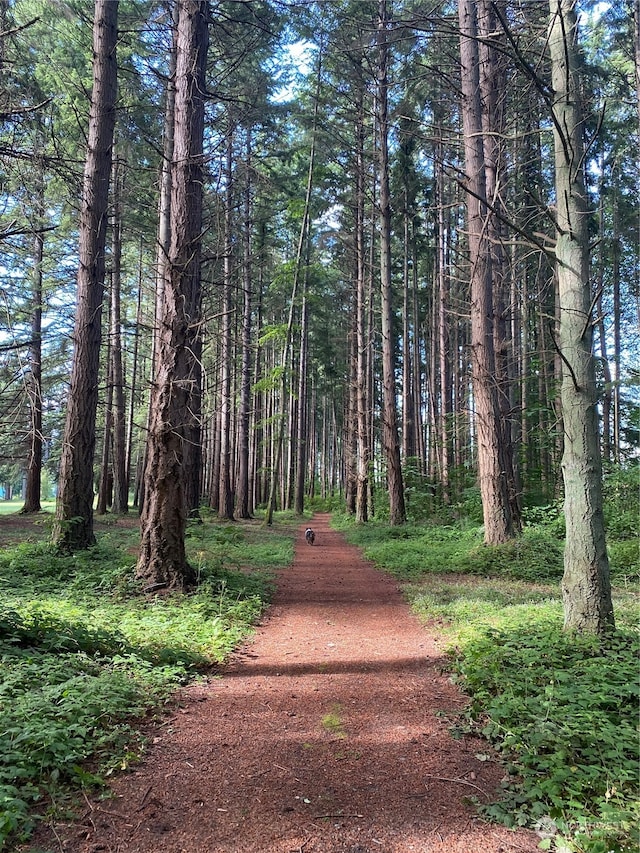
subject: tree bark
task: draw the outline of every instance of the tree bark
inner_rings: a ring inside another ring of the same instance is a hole
[[[243,302],[242,325],[242,349],[241,362],[238,446],[238,471],[236,487],[237,516],[242,519],[252,518],[253,511],[252,490],[250,486],[250,418],[251,396],[251,350],[252,328],[252,153],[251,128],[246,129],[246,174],[244,190],[243,257]]]
[[[380,0],[379,6],[377,32],[378,40],[378,86],[379,178],[381,309],[382,361],[383,382],[382,427],[383,445],[387,466],[387,481],[389,496],[389,516],[391,525],[403,524],[406,519],[398,426],[395,372],[391,268],[391,211],[389,181],[388,124],[388,55],[387,32],[388,22],[386,0]]]
[[[126,514],[128,510],[128,486],[126,456],[126,439],[124,377],[122,350],[121,317],[121,267],[122,245],[122,222],[120,198],[121,185],[123,179],[119,162],[115,160],[113,168],[112,260],[111,283],[111,344],[110,348],[111,362],[111,378],[113,389],[113,406],[112,410],[113,424],[113,489],[112,512],[116,514]]]
[[[550,0],[549,45],[552,69],[556,199],[556,263],[559,291],[560,323],[560,351],[563,365],[562,386],[562,403],[564,442],[562,465],[565,493],[566,542],[562,585],[565,630],[602,634],[613,628],[614,621],[603,518],[601,480],[602,474],[599,441],[594,357],[592,351],[593,307],[589,277],[589,258],[588,207],[584,175],[583,120],[580,99],[577,44],[577,22],[573,0]]]
[[[41,481],[43,446],[42,423],[43,410],[42,389],[42,325],[44,236],[42,225],[44,217],[44,183],[41,164],[38,163],[38,189],[34,239],[34,261],[32,291],[32,322],[31,329],[32,339],[30,347],[29,360],[30,371],[27,383],[27,391],[29,399],[30,424],[29,433],[29,452],[27,466],[24,502],[20,512],[26,514],[41,512]]]
[[[232,488],[231,415],[232,400],[231,395],[232,355],[232,310],[233,240],[232,230],[233,226],[232,208],[233,202],[233,136],[234,132],[232,110],[228,108],[227,115],[229,126],[227,130],[225,179],[226,187],[224,209],[224,270],[223,277],[220,338],[221,342],[220,377],[220,431],[221,435],[218,518],[231,520],[234,516],[234,497]]]
[[[185,469],[189,460],[185,445],[193,436],[192,411],[194,393],[199,395],[199,373],[193,349],[194,335],[199,332],[201,291],[200,272],[201,248],[205,77],[208,43],[207,0],[180,0],[178,17],[174,148],[172,165],[171,236],[158,339],[158,365],[151,396],[151,414],[148,444],[149,451],[145,480],[145,502],[141,520],[141,544],[136,574],[149,587],[187,588],[196,581],[196,573],[186,559],[185,534],[188,507],[185,483]]]
[[[466,173],[468,238],[470,261],[471,315],[471,356],[478,453],[478,473],[483,506],[485,543],[492,544],[506,542],[514,533],[514,520],[512,516],[503,433],[496,377],[494,338],[491,248],[487,230],[488,219],[481,102],[476,4],[473,0],[459,0],[463,130]]]
[[[295,442],[295,451],[296,455],[295,466],[295,489],[294,506],[296,514],[302,515],[304,511],[306,468],[308,449],[308,431],[307,427],[308,413],[307,388],[308,354],[309,345],[308,340],[309,315],[307,298],[308,282],[308,265],[304,275],[302,295],[300,341],[300,351],[297,396],[297,418]]]
[[[509,302],[509,261],[505,248],[507,234],[502,216],[506,218],[504,195],[507,182],[504,145],[507,84],[505,49],[499,34],[500,30],[493,0],[478,0],[478,28],[480,39],[478,43],[480,88],[482,103],[482,117],[485,184],[485,191],[489,206],[486,219],[486,234],[489,244],[492,298],[493,302],[492,321],[493,325],[494,379],[499,416],[501,463],[509,498],[510,524],[512,535],[520,531],[520,490],[512,438],[513,389],[511,372],[512,352],[507,319],[507,306]],[[505,4],[500,0],[499,7]]]
[[[358,83],[355,136],[356,140],[356,151],[355,236],[356,274],[356,344],[357,444],[357,478],[355,516],[358,523],[368,522],[369,512],[369,469],[371,452],[369,443],[368,414],[369,409],[367,371],[368,364],[367,305],[367,286],[365,256],[365,158],[364,153],[365,135],[364,112],[364,83],[359,74]]]
[[[93,36],[94,51],[93,78],[87,157],[85,162],[80,228],[76,318],[74,326],[74,353],[62,451],[56,512],[52,538],[55,545],[63,551],[83,549],[94,544],[93,519],[93,471],[101,331],[101,319],[104,285],[106,228],[113,139],[116,115],[117,67],[116,55],[118,0],[96,0]]]
[[[169,56],[169,65],[166,85],[163,134],[163,151],[159,182],[158,220],[156,249],[154,317],[152,334],[151,377],[152,384],[155,378],[158,355],[158,339],[161,321],[164,287],[168,274],[167,270],[171,233],[171,201],[172,171],[175,125],[175,87],[177,26],[179,11],[179,4],[174,2],[171,13],[171,48]],[[139,501],[134,497],[134,502],[142,513],[145,496],[145,475],[149,448],[145,444],[141,473],[139,480]],[[146,434],[148,435],[151,415],[150,405],[147,412]]]

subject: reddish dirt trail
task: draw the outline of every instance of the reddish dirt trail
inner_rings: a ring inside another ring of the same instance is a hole
[[[341,535],[330,529],[328,515],[315,517],[316,545],[306,545],[301,527],[293,566],[280,575],[277,595],[255,635],[216,679],[184,691],[183,701],[169,723],[158,730],[144,762],[112,783],[114,799],[91,803],[78,824],[60,824],[44,849],[91,853],[404,853],[501,853],[536,850],[538,840],[532,833],[511,831],[480,821],[465,798],[490,799],[502,773],[497,762],[476,759],[476,753],[487,754],[487,746],[471,739],[453,740],[443,715],[464,706],[464,698],[440,671],[441,654],[434,639],[409,610],[394,582],[369,566]]]

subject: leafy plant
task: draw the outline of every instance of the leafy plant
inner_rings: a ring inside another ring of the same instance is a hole
[[[291,561],[293,538],[280,530],[268,531],[256,525],[220,525],[210,520],[189,540],[190,558],[201,565],[201,586],[192,594],[150,599],[141,596],[134,578],[130,553],[137,532],[112,526],[95,547],[82,554],[64,557],[53,552],[45,542],[7,547],[0,554],[0,775],[0,850],[7,839],[25,838],[32,828],[34,807],[56,791],[95,785],[105,773],[134,761],[142,746],[135,720],[160,707],[174,688],[223,660],[249,632],[270,592],[273,568]],[[87,770],[87,759],[98,768],[97,773]]]
[[[528,628],[506,625],[500,629],[490,628],[466,642],[454,656],[454,670],[473,699],[468,713],[471,720],[505,755],[509,775],[501,801],[484,808],[486,814],[509,825],[530,824],[549,816],[561,832],[571,834],[590,825],[612,850],[636,850],[640,837],[629,830],[629,816],[638,794],[638,746],[635,726],[640,688],[638,683],[637,660],[640,644],[635,632],[620,632],[607,640],[563,634],[553,625]]]
[[[605,641],[569,635],[562,631],[562,605],[558,580],[562,572],[562,539],[556,507],[548,507],[532,513],[521,539],[492,549],[482,543],[481,529],[458,526],[406,525],[402,538],[388,538],[389,526],[378,523],[357,527],[348,518],[337,519],[352,542],[363,545],[369,558],[404,581],[406,593],[416,611],[426,620],[435,620],[449,638],[452,672],[472,700],[462,726],[491,740],[503,755],[507,772],[500,801],[482,808],[487,817],[512,825],[528,825],[547,830],[542,847],[592,853],[629,853],[639,848],[637,707],[640,690],[638,683],[638,605],[632,570],[638,542],[609,536],[613,577],[624,581],[613,593],[619,632]]]

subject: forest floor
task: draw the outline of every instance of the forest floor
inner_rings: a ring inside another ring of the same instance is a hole
[[[394,580],[375,570],[339,533],[330,529],[328,515],[315,516],[316,545],[308,546],[300,528],[293,565],[279,575],[276,595],[252,638],[219,673],[180,692],[169,716],[148,730],[149,745],[141,763],[110,781],[110,798],[86,798],[75,820],[38,828],[29,850],[79,853],[352,853],[534,853],[540,840],[530,831],[513,831],[480,820],[470,799],[488,802],[495,798],[503,770],[487,743],[465,736],[453,739],[450,728],[467,700],[442,671],[444,662],[440,638],[413,616]]]

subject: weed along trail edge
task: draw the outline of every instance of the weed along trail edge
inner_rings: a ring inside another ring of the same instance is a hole
[[[293,565],[279,576],[277,594],[255,634],[216,678],[186,689],[174,714],[154,731],[143,763],[112,781],[113,799],[88,801],[79,822],[57,825],[46,849],[98,853],[299,853],[486,853],[536,851],[539,838],[529,832],[515,832],[479,820],[469,799],[491,800],[502,775],[500,764],[487,758],[487,745],[471,738],[452,739],[447,716],[464,706],[465,699],[441,672],[442,657],[436,641],[411,613],[394,581],[372,568],[340,534],[330,529],[328,515],[314,517],[315,544],[308,544],[301,525]],[[41,834],[34,849],[43,850]]]

